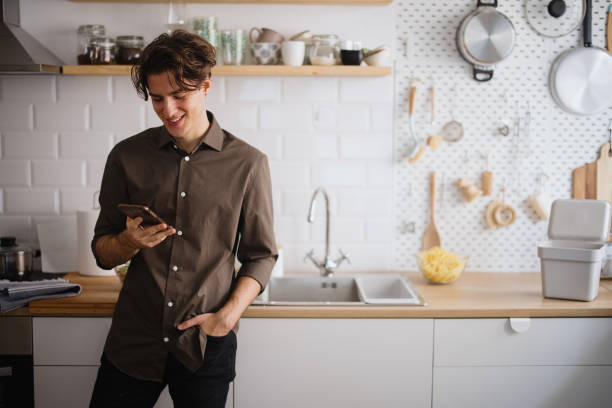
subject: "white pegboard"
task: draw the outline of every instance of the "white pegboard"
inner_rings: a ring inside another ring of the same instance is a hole
[[[394,187],[395,214],[394,269],[416,270],[416,253],[420,250],[422,237],[429,220],[429,172],[437,171],[437,224],[444,248],[469,257],[468,269],[472,271],[539,271],[536,243],[546,238],[547,221],[538,221],[526,199],[538,189],[538,174],[545,171],[550,177],[548,186],[552,199],[571,197],[571,173],[574,168],[596,159],[599,148],[606,140],[608,119],[612,117],[612,110],[594,116],[580,117],[565,113],[555,105],[548,92],[548,75],[551,63],[560,52],[582,44],[581,28],[563,37],[554,39],[538,35],[526,21],[524,0],[499,0],[498,10],[510,17],[516,31],[516,45],[510,57],[496,68],[491,82],[479,83],[472,79],[472,67],[460,57],[455,45],[456,29],[464,17],[477,7],[477,0],[430,1],[400,0],[395,2],[397,36],[394,47],[395,62]],[[444,142],[435,152],[429,148],[416,164],[410,164],[404,159],[408,141],[408,90],[414,77],[419,78],[415,118],[415,127],[423,142],[429,134],[438,133],[451,118],[451,101],[454,88],[456,95],[455,117],[464,125],[465,134],[462,140],[453,144]],[[505,200],[517,210],[517,221],[509,227],[493,230],[487,228],[483,214],[489,202],[498,196],[502,186],[506,187]],[[476,198],[471,204],[464,200],[455,184],[461,176],[480,187],[480,175],[485,165],[480,153],[489,153],[489,167],[494,176],[493,196]],[[593,0],[593,46],[605,47],[605,21],[608,1]],[[518,138],[515,132],[505,138],[496,129],[504,123],[514,125],[518,116],[524,124],[528,105],[531,116],[529,139],[523,126]],[[436,119],[432,127],[429,123],[429,88],[435,85]],[[415,222],[414,233],[405,232],[402,227],[407,222]]]

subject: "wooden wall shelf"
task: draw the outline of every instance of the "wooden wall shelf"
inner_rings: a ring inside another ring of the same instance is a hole
[[[391,67],[361,66],[345,66],[341,65],[333,66],[313,66],[309,65],[296,67],[280,65],[243,65],[239,66],[214,66],[211,74],[221,76],[364,76],[368,77],[383,76],[391,75]],[[64,75],[129,75],[131,66],[127,65],[66,65],[61,68]]]

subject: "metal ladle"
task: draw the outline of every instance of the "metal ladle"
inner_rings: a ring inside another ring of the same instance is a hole
[[[444,140],[450,142],[456,142],[462,139],[464,134],[464,130],[463,126],[460,122],[455,119],[455,106],[456,92],[456,88],[453,88],[452,94],[451,105],[451,121],[447,122],[444,126],[441,131],[441,135]]]

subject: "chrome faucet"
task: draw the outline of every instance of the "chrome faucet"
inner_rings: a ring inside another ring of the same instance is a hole
[[[316,199],[318,194],[321,193],[325,199],[326,211],[326,223],[325,246],[325,253],[323,261],[314,256],[314,250],[309,251],[304,258],[304,263],[308,259],[316,266],[319,268],[322,276],[330,277],[345,259],[349,264],[350,262],[349,258],[339,249],[340,257],[333,261],[329,256],[330,214],[329,196],[323,188],[317,188],[314,192],[311,199],[308,214],[307,221],[310,223],[314,223],[315,219]]]

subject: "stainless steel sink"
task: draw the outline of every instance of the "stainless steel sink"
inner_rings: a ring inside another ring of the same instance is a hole
[[[395,274],[365,274],[367,275],[336,277],[272,277],[266,289],[252,304],[255,305],[313,306],[342,305],[354,306],[363,305],[425,305],[424,301],[408,281],[399,275]]]

